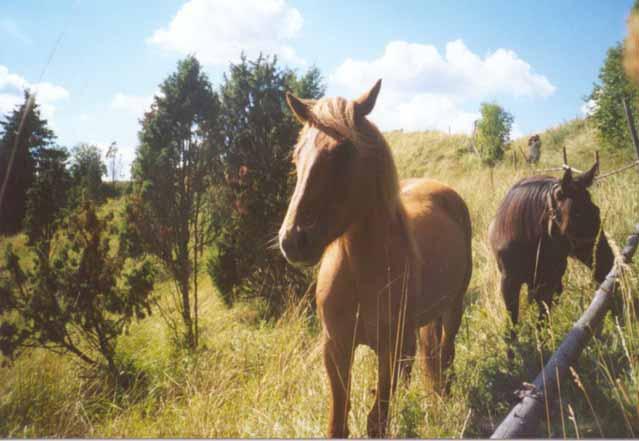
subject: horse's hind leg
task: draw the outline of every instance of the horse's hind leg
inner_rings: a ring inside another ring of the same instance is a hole
[[[450,390],[450,386],[454,375],[453,368],[453,364],[455,353],[455,339],[461,324],[463,313],[463,296],[460,296],[442,316],[443,332],[441,346],[441,363],[442,379],[441,390],[443,394],[448,394]]]
[[[441,344],[443,329],[442,318],[440,316],[419,329],[419,338],[421,349],[419,352],[419,356],[424,373],[425,384],[428,389],[440,393],[442,364],[441,363]]]
[[[511,321],[511,327],[509,337],[507,336],[506,341],[508,348],[508,357],[510,361],[514,358],[514,353],[512,347],[517,343],[517,336],[515,330],[515,328],[518,322],[520,290],[522,283],[507,275],[503,274],[501,278],[501,291],[507,311],[508,311]]]
[[[442,316],[419,329],[420,343],[422,347],[421,356],[422,365],[424,370],[426,387],[441,395],[446,394],[449,389],[452,363],[454,359],[455,351],[454,341],[461,324],[463,312],[463,296],[458,296],[451,304],[448,309],[443,312]]]

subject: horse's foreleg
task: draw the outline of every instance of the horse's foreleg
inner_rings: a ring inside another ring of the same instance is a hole
[[[512,347],[517,343],[517,336],[515,330],[515,328],[518,322],[520,290],[522,283],[506,275],[502,275],[501,282],[501,290],[505,305],[511,320],[511,327],[509,337],[507,335],[508,357],[511,361],[514,357],[514,353]]]
[[[414,329],[410,328],[405,331],[406,334],[402,352],[399,362],[399,375],[401,379],[405,384],[409,383],[416,352],[416,337]]]
[[[538,321],[537,325],[539,330],[548,322],[550,313],[553,305],[553,301],[555,293],[558,292],[556,288],[543,285],[537,288],[535,294],[535,300],[537,304],[538,308]]]
[[[378,350],[378,378],[376,396],[374,404],[368,416],[367,427],[367,431],[370,438],[381,438],[385,436],[388,418],[388,410],[391,397],[396,387],[399,375],[400,365],[398,357],[389,350],[386,349],[382,350]]]
[[[348,416],[350,405],[350,377],[351,371],[353,344],[348,348],[342,347],[333,339],[327,338],[324,345],[324,361],[329,380],[331,392],[328,433],[328,438],[347,438],[349,434],[348,425]]]

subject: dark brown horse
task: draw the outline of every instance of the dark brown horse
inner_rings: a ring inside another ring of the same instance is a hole
[[[562,278],[566,269],[568,256],[578,259],[594,271],[594,279],[600,284],[613,266],[614,257],[601,226],[599,208],[592,202],[588,189],[593,183],[598,167],[598,162],[588,171],[574,178],[570,169],[566,170],[561,180],[545,176],[537,176],[521,180],[512,187],[501,204],[495,218],[489,227],[489,239],[501,273],[501,291],[514,327],[518,323],[519,294],[522,284],[528,284],[529,300],[538,303],[540,319],[544,319],[552,306],[553,295],[563,292]],[[510,338],[516,338],[513,330]]]
[[[328,436],[347,437],[353,352],[360,343],[371,347],[378,355],[378,377],[375,402],[368,417],[368,435],[384,436],[387,423],[390,400],[400,372],[408,373],[418,345],[417,333],[427,382],[438,393],[445,392],[447,380],[445,374],[454,357],[454,341],[462,319],[464,295],[471,275],[471,226],[467,207],[459,195],[446,185],[428,179],[414,179],[400,183],[390,150],[381,133],[366,117],[373,109],[380,87],[380,81],[373,88],[354,101],[337,98],[324,98],[318,101],[301,100],[289,94],[288,102],[293,112],[304,125],[293,154],[297,175],[297,183],[280,231],[280,247],[290,262],[309,264],[320,262],[316,291],[317,307],[323,327],[324,360],[330,383],[331,399]]]

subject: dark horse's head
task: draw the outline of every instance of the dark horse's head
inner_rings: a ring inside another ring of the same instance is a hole
[[[550,204],[551,216],[551,221],[555,223],[561,235],[567,239],[570,245],[570,255],[594,269],[594,275],[597,282],[602,282],[614,264],[614,257],[601,226],[600,210],[592,201],[588,189],[593,183],[598,170],[598,161],[591,169],[574,177],[572,171],[568,168],[559,182],[552,187]]]

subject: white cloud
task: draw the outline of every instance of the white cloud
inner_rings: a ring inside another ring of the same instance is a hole
[[[510,138],[511,140],[515,140],[524,136],[525,136],[519,125],[515,122],[514,122],[511,128]]]
[[[57,108],[55,103],[68,99],[69,93],[64,87],[45,82],[35,83],[31,83],[19,75],[11,72],[6,66],[0,65],[0,113],[4,114],[12,111],[15,107],[23,102],[23,94],[24,90],[29,90],[36,95],[36,101],[39,105],[43,116],[51,123]]]
[[[193,53],[204,63],[225,65],[229,62],[238,60],[242,51],[250,58],[255,58],[261,51],[265,54],[275,54],[288,62],[299,64],[305,63],[290,45],[290,41],[297,35],[303,24],[302,16],[296,8],[288,6],[285,0],[191,0],[183,5],[167,27],[156,30],[147,41],[166,49],[184,54]]]
[[[15,94],[5,93],[0,93],[0,114],[4,114],[8,113],[12,110],[17,106],[23,102],[23,97],[19,95]]]
[[[381,100],[377,101],[379,108],[375,109],[375,121],[379,123],[382,129],[387,130],[402,128],[409,131],[428,130],[436,130],[455,133],[471,133],[474,121],[480,117],[479,112],[468,112],[459,108],[455,100],[445,95],[421,93],[406,99],[393,98],[388,104]]]
[[[597,104],[594,99],[591,99],[586,102],[580,107],[580,112],[585,116],[590,116],[595,111]]]
[[[111,102],[111,107],[116,110],[120,110],[125,111],[140,117],[149,109],[153,100],[153,96],[141,96],[129,95],[121,93],[116,93]]]
[[[471,133],[473,120],[479,117],[477,111],[480,100],[490,100],[501,97],[546,97],[552,95],[556,89],[545,76],[535,73],[530,65],[511,50],[499,49],[482,58],[468,49],[461,39],[447,43],[443,56],[433,45],[408,43],[401,41],[390,41],[381,57],[367,61],[347,59],[329,76],[329,87],[344,96],[355,97],[378,78],[383,78],[382,97],[375,112],[375,119],[384,130],[403,128],[410,130],[434,129],[447,131]]]

